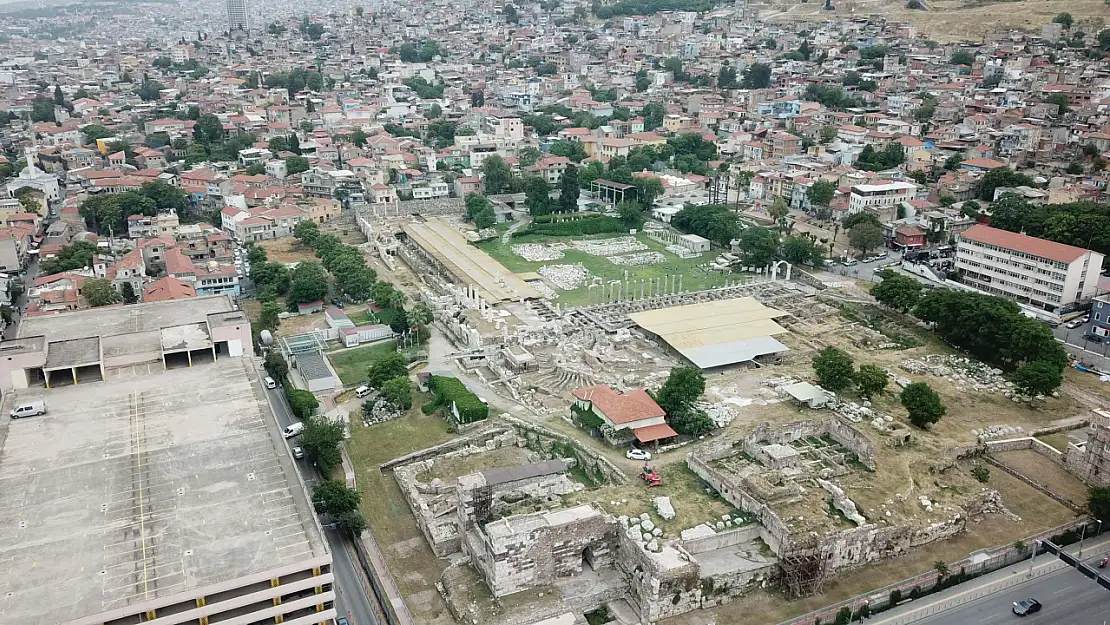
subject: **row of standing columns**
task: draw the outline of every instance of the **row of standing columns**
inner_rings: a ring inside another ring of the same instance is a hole
[[[614,280],[606,282],[597,282],[587,285],[587,306],[594,306],[615,303],[636,301],[684,293],[683,275],[670,275],[661,277],[636,280],[630,280],[626,271],[624,280]]]

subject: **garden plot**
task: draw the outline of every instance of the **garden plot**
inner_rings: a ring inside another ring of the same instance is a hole
[[[635,252],[641,252],[650,248],[632,236],[619,237],[597,240],[580,240],[572,242],[571,246],[577,250],[593,256],[604,256],[608,257]]]
[[[610,256],[609,260],[615,264],[625,266],[641,266],[658,264],[666,261],[666,256],[660,252],[652,251],[618,256]]]
[[[589,276],[588,270],[581,264],[574,265],[546,265],[540,268],[537,273],[547,280],[558,289],[567,291],[576,289],[582,286]]]
[[[533,243],[514,244],[510,248],[513,253],[530,262],[539,262],[559,260],[565,257],[563,252],[568,246],[562,243],[549,243],[543,244]]]

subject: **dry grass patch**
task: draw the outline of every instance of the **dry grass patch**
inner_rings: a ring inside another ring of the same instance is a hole
[[[994,459],[1046,488],[1057,495],[1078,505],[1085,505],[1087,498],[1087,488],[1080,480],[1062,468],[1040,454],[1032,450],[1019,450],[993,454]]]
[[[444,459],[437,459],[431,469],[418,475],[417,479],[422,482],[427,483],[434,479],[439,479],[444,482],[451,483],[457,478],[489,469],[515,467],[530,463],[533,453],[526,448],[512,447],[503,447],[493,451]]]
[[[266,251],[268,261],[282,263],[305,262],[319,262],[312,249],[299,247],[293,237],[284,237],[279,239],[263,241],[256,243]]]
[[[362,495],[362,510],[407,603],[419,623],[454,623],[434,586],[445,566],[430,550],[392,473],[384,474],[377,468],[380,464],[399,456],[447,441],[453,437],[443,420],[438,417],[422,415],[418,407],[429,399],[419,395],[414,400],[414,408],[405,417],[365,428],[357,418],[351,421],[351,439],[348,443],[348,450],[355,468],[357,486]]]

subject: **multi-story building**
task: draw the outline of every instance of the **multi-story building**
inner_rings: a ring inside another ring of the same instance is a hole
[[[1110,341],[1110,295],[1100,295],[1093,298],[1090,314],[1090,319],[1085,331],[1085,335],[1101,337],[1102,341]]]
[[[238,30],[245,31],[249,31],[249,13],[247,0],[227,0],[228,31],[234,31]]]
[[[173,208],[154,216],[138,215],[132,215],[127,218],[128,236],[133,239],[142,238],[152,238],[165,235],[173,236],[180,223],[178,216]]]
[[[1094,296],[1104,257],[1098,252],[976,224],[961,234],[957,245],[956,268],[960,273],[964,283],[979,290],[1037,308],[1053,312],[1073,307],[1077,304],[1089,300]]]
[[[17,337],[6,341],[0,376],[4,412],[29,401],[43,402],[50,413],[33,424],[4,419],[0,426],[0,492],[21,505],[0,509],[0,525],[32,530],[0,534],[5,566],[0,567],[0,587],[5,590],[5,619],[27,625],[131,624],[139,622],[316,625],[331,623],[336,616],[331,555],[250,355],[250,320],[224,295],[101,308],[24,318]]]
[[[862,184],[851,187],[848,210],[849,214],[853,214],[866,210],[880,216],[885,213],[895,209],[901,202],[908,202],[915,198],[917,187],[914,183],[898,182],[891,182],[880,184]]]

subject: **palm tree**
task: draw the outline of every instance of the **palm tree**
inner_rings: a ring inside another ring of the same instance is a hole
[[[398,311],[403,310],[404,304],[406,300],[406,297],[404,293],[398,289],[394,289],[389,295],[387,308],[393,309]]]
[[[949,572],[949,570],[945,562],[939,560],[934,563],[933,568],[937,573],[938,577],[938,581],[941,580],[947,576]]]
[[[414,306],[406,312],[406,317],[410,327],[426,326],[432,321],[432,313],[425,304],[421,303]]]

